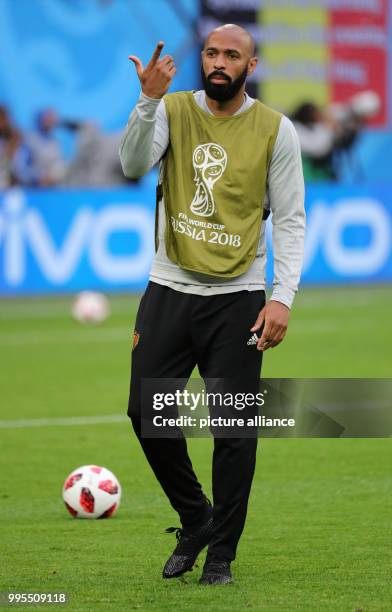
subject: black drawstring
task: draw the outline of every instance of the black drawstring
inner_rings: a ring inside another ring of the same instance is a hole
[[[175,532],[176,536],[176,540],[177,538],[178,542],[183,535],[185,531],[181,528],[175,527],[170,527],[166,529],[165,528],[165,533],[171,533]]]

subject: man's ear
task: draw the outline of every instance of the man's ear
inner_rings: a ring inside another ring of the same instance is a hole
[[[247,74],[248,76],[252,74],[256,68],[258,61],[258,57],[255,56],[251,58],[250,59],[248,63],[248,69]]]

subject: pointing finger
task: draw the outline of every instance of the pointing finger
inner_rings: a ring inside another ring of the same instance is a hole
[[[154,51],[150,61],[149,60],[148,67],[151,67],[155,65],[159,58],[162,50],[164,46],[164,42],[162,41],[160,41],[157,45],[155,50]]]

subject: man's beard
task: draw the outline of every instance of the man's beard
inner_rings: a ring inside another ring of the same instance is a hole
[[[217,70],[210,73],[209,77],[206,76],[202,64],[201,66],[201,75],[203,86],[207,96],[210,98],[220,102],[227,101],[233,98],[241,88],[245,81],[247,76],[248,67],[245,68],[241,74],[234,80],[233,80],[222,71]],[[223,76],[226,80],[220,84],[212,83],[209,79],[215,76]]]

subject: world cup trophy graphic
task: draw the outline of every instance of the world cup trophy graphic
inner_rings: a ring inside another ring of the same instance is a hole
[[[195,171],[194,181],[196,185],[196,192],[189,208],[194,214],[207,217],[211,216],[215,211],[215,204],[213,194],[213,189],[214,185],[223,174],[226,168],[227,160],[227,155],[224,149],[219,145],[215,143],[207,143],[196,146],[193,155],[193,164]]]

